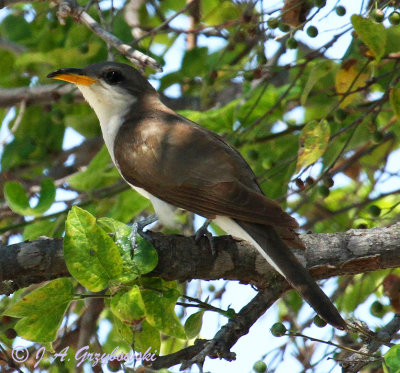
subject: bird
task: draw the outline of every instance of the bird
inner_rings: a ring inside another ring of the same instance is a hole
[[[239,152],[221,136],[178,114],[162,102],[158,93],[144,76],[136,69],[124,63],[106,61],[92,64],[82,68],[62,68],[50,73],[47,77],[75,84],[98,118],[105,143],[114,164],[125,181],[139,193],[150,200],[161,224],[170,226],[177,208],[186,210],[211,220],[229,234],[252,244],[274,269],[285,278],[288,282],[326,322],[341,330],[346,329],[346,323],[334,305],[293,253],[290,248],[305,248],[295,230],[299,227],[297,221],[282,209],[278,203],[268,198],[263,192],[252,169]]]

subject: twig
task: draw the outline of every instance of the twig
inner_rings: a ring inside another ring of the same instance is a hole
[[[393,337],[400,329],[400,313],[396,313],[394,317],[388,324],[378,331],[376,337],[382,341],[379,341],[374,339],[370,340],[366,343],[352,356],[345,361],[341,363],[343,368],[343,372],[350,373],[354,373],[358,372],[365,366],[371,362],[367,360],[362,358],[362,355],[369,354],[376,352],[385,342],[389,342]]]
[[[4,146],[10,138],[10,137],[14,135],[18,128],[22,120],[23,116],[25,112],[26,106],[26,102],[24,99],[22,102],[21,100],[19,112],[9,132],[5,137],[0,143],[0,147]]]
[[[54,0],[59,5],[58,16],[61,23],[67,16],[71,15],[78,20],[83,23],[92,31],[106,42],[114,47],[128,59],[133,63],[141,67],[148,66],[159,72],[162,71],[162,67],[154,59],[135,49],[131,46],[122,42],[119,38],[102,28],[97,21],[92,18],[85,10],[72,0]]]
[[[143,39],[147,37],[155,34],[159,31],[163,29],[164,27],[168,26],[169,23],[178,16],[186,11],[193,5],[191,0],[189,3],[185,5],[182,9],[172,15],[168,18],[162,23],[158,26],[152,29],[145,34],[143,35],[139,38],[135,40],[135,44],[136,44]]]

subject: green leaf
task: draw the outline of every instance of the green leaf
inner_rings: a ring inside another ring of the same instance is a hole
[[[39,236],[53,237],[55,228],[58,226],[57,221],[53,221],[48,219],[44,220],[43,220],[32,223],[25,227],[23,234],[23,240],[25,241],[26,240],[30,241],[38,239]]]
[[[133,260],[135,264],[139,269],[141,274],[145,274],[150,272],[157,266],[158,262],[158,255],[156,249],[152,246],[150,242],[140,236],[137,235],[136,240],[137,246],[135,249]]]
[[[130,289],[126,291],[120,291],[112,297],[110,306],[111,310],[121,321],[131,324],[135,322],[140,320],[145,317],[145,306],[141,294],[139,287],[136,285]]]
[[[398,41],[400,37],[400,26],[393,26],[386,29],[386,31],[387,37],[385,55],[391,53],[395,53],[400,51],[400,46]]]
[[[29,39],[31,35],[30,25],[23,17],[10,14],[1,22],[1,26],[0,30],[3,37],[11,41],[17,42],[21,42],[23,40]]]
[[[111,218],[115,219],[124,223],[131,221],[133,217],[137,215],[145,209],[151,205],[150,201],[142,196],[134,190],[130,189],[118,194],[117,198],[113,206],[109,211],[107,215]]]
[[[299,138],[299,142],[300,146],[298,153],[298,157],[296,171],[297,173],[303,167],[307,166],[317,161],[324,153],[328,145],[330,137],[330,128],[328,123],[325,119],[318,122],[316,121],[308,122],[304,128],[303,128]]]
[[[385,354],[384,358],[385,362],[386,363],[389,370],[389,373],[400,373],[400,345],[396,345],[391,347],[389,351]]]
[[[106,353],[111,353],[117,345],[125,353],[131,351],[131,346],[133,342],[133,333],[130,326],[124,323],[118,318],[110,312],[108,318],[112,323],[113,327],[107,337],[107,339],[104,345],[103,344],[103,348]]]
[[[176,302],[180,295],[180,292],[176,289],[176,285],[173,281],[168,283],[159,279],[142,279],[143,287],[150,287],[153,289],[159,289],[159,291],[147,289],[142,290],[142,296],[146,309],[146,319],[149,323],[160,331],[168,335],[183,339],[186,339],[186,335],[184,329],[177,316],[174,309]]]
[[[397,118],[397,120],[400,120],[400,88],[394,88],[390,89],[390,103],[393,111]]]
[[[185,330],[186,335],[188,339],[192,339],[196,337],[200,332],[202,325],[204,310],[199,311],[193,314],[186,320],[184,328]]]
[[[236,20],[240,18],[243,13],[243,10],[239,8],[240,3],[236,4],[231,1],[224,0],[222,1],[211,1],[211,7],[210,11],[206,13],[204,19],[208,25],[215,25],[222,24],[230,20]],[[204,8],[204,4],[202,4],[203,9]]]
[[[40,216],[50,208],[53,203],[55,199],[56,188],[52,179],[46,178],[41,183],[41,189],[38,202],[35,208],[30,207],[28,198],[26,194],[24,189],[20,183],[13,181],[5,183],[4,190],[5,198],[10,208],[15,212],[21,215],[30,216]]]
[[[123,269],[122,273],[118,278],[120,282],[128,282],[133,280],[139,276],[150,272],[155,268],[158,262],[158,257],[157,252],[153,246],[149,242],[138,235],[136,237],[136,245],[132,259],[131,251],[132,253],[130,237],[132,228],[116,220],[109,218],[100,218],[97,223],[107,232],[112,234],[115,238],[115,242],[119,248],[123,263]]]
[[[382,24],[374,22],[374,21],[368,18],[364,18],[359,15],[352,15],[351,20],[352,24],[356,32],[360,38],[367,46],[374,55],[378,62],[385,53],[386,37],[387,35],[385,27]]]
[[[117,246],[104,230],[96,224],[96,219],[88,212],[74,205],[69,213],[66,222],[66,232],[64,242],[64,256],[69,271],[73,277],[90,290],[96,292],[100,291],[106,288],[111,280],[117,279],[122,274],[122,259]]]
[[[134,332],[134,341],[135,351],[142,352],[146,352],[150,347],[150,352],[156,354],[160,352],[161,340],[160,332],[156,328],[151,325],[145,320],[141,324],[139,330]]]
[[[91,108],[85,103],[81,104],[74,103],[73,105],[69,104],[68,107],[68,111],[65,116],[64,123],[66,127],[71,127],[79,133],[86,137],[92,137],[100,135],[100,128],[98,120],[95,114]]]
[[[312,68],[309,74],[307,82],[302,92],[300,101],[302,106],[305,106],[306,101],[308,96],[312,89],[321,79],[332,71],[333,63],[331,60],[323,60],[317,62]]]
[[[203,76],[206,71],[205,65],[200,62],[206,60],[208,53],[208,47],[198,47],[186,51],[182,61],[181,73],[186,77],[190,77]]]
[[[388,270],[384,270],[380,271],[377,271],[366,274],[361,274],[355,275],[353,283],[349,284],[346,288],[343,294],[338,297],[337,304],[339,304],[341,308],[345,312],[352,312],[370,296],[373,289],[377,289],[382,283],[384,279],[390,271]]]
[[[121,178],[117,170],[112,163],[111,158],[106,147],[104,145],[102,148],[91,161],[86,170],[75,174],[68,178],[68,181],[71,187],[77,190],[84,191],[89,191],[111,185],[117,182]]]
[[[20,337],[33,341],[40,342],[50,342],[55,340],[65,312],[74,295],[74,288],[72,279],[68,278],[59,278],[48,283],[44,286],[37,289],[24,297],[5,311],[4,314],[12,317],[23,318],[15,324],[15,329]]]
[[[114,327],[116,332],[122,340],[123,342],[128,344],[130,346],[133,342],[133,333],[130,326],[129,326],[121,321],[118,317],[114,316]],[[111,346],[111,350],[112,350],[116,347],[115,343],[114,346]]]

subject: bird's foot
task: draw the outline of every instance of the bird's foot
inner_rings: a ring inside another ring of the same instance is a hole
[[[212,220],[208,219],[207,219],[200,228],[196,231],[195,236],[195,242],[198,243],[201,238],[203,236],[207,238],[210,246],[210,248],[212,255],[216,255],[216,250],[213,239],[212,233],[208,231],[208,227]]]
[[[130,236],[130,243],[132,251],[133,252],[135,248],[136,242],[136,235],[138,234],[146,240],[151,242],[151,237],[148,233],[143,230],[146,226],[151,224],[158,220],[156,215],[151,215],[147,217],[135,222],[132,226],[132,230]]]

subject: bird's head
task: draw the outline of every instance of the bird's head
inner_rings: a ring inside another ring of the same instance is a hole
[[[62,68],[51,73],[46,77],[66,81],[75,84],[82,93],[85,98],[95,111],[100,121],[105,120],[116,113],[120,115],[126,111],[128,107],[136,102],[147,93],[155,94],[155,90],[146,79],[137,70],[130,66],[122,63],[112,62],[100,62],[88,66],[84,68]]]

